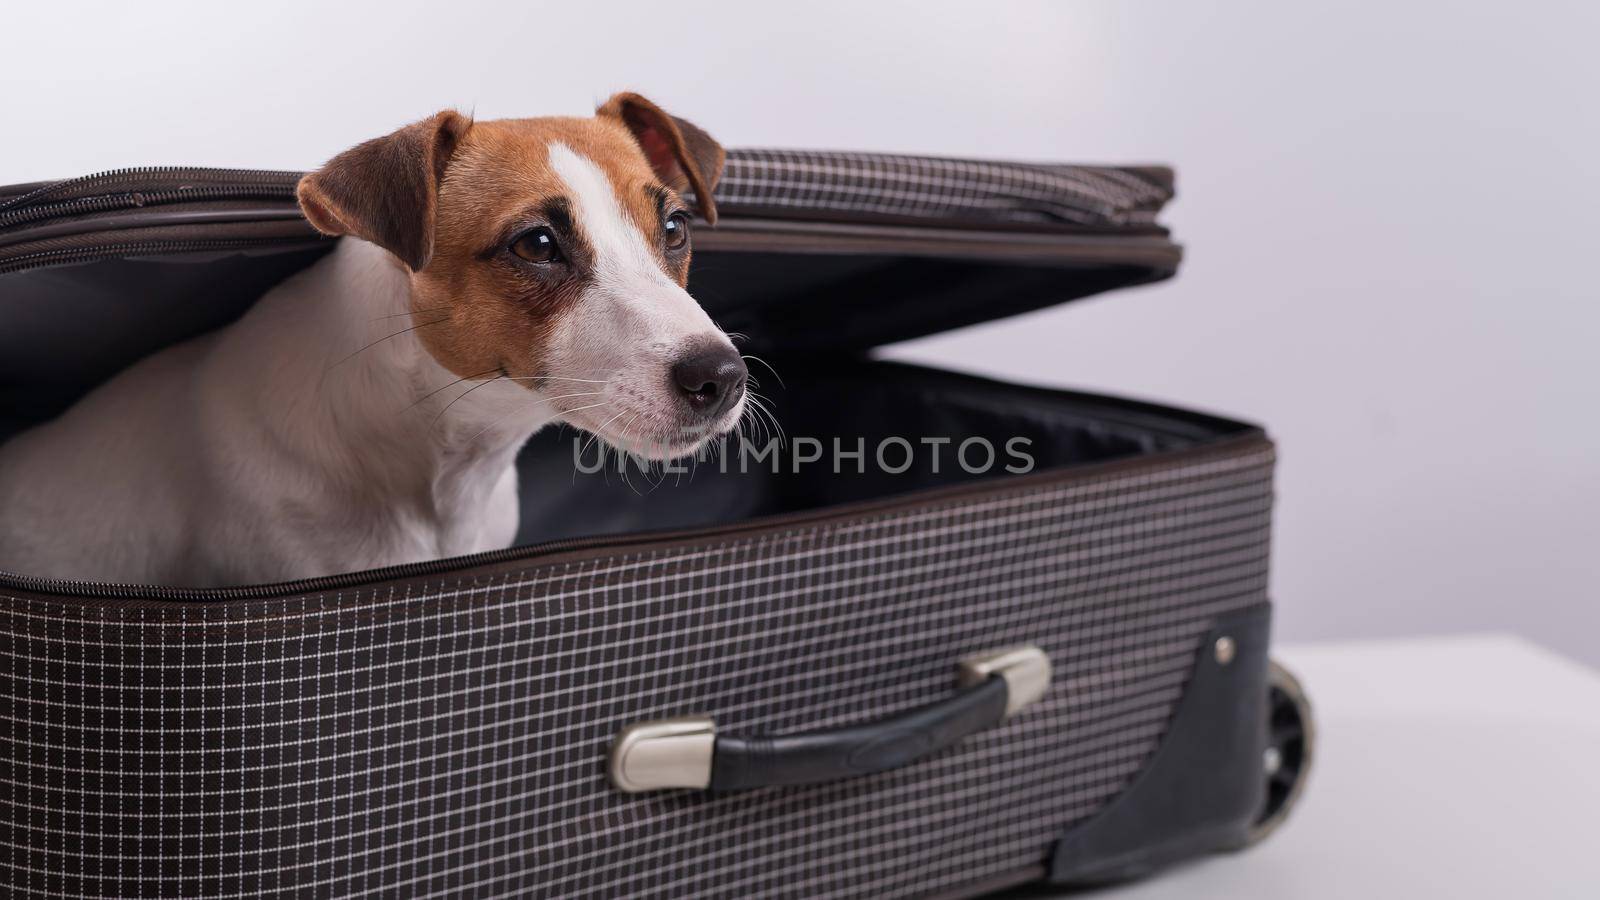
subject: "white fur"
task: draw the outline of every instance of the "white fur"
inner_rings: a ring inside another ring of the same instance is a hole
[[[465,381],[418,403],[422,396],[456,379],[430,356],[409,328],[409,276],[385,250],[348,237],[328,257],[268,293],[235,325],[150,356],[101,386],[57,419],[0,445],[0,569],[44,577],[201,586],[306,577],[505,547],[513,539],[518,519],[514,453],[550,417],[538,396],[509,381],[483,385],[444,411],[445,405],[480,382]]]
[[[550,168],[567,186],[579,223],[595,255],[595,276],[573,313],[565,318],[554,335],[548,352],[555,370],[604,374],[607,380],[604,402],[570,416],[574,423],[597,432],[615,444],[644,457],[660,458],[684,455],[703,442],[693,435],[721,433],[743,415],[744,396],[709,429],[685,434],[676,416],[666,413],[674,404],[662,394],[674,390],[667,380],[670,364],[690,343],[719,340],[731,350],[732,344],[691,296],[667,276],[654,252],[625,210],[604,172],[592,161],[559,142],[550,143],[548,153]]]

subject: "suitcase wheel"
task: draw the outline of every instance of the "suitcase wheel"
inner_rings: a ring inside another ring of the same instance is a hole
[[[1309,701],[1297,679],[1285,668],[1274,660],[1269,662],[1267,715],[1268,719],[1267,747],[1263,755],[1263,771],[1266,781],[1263,808],[1249,830],[1246,846],[1258,843],[1274,831],[1286,818],[1302,792],[1313,756],[1315,734]]]

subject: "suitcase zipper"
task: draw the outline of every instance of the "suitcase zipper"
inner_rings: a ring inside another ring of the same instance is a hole
[[[94,244],[78,247],[66,247],[28,253],[8,258],[0,257],[0,275],[45,266],[76,262],[89,262],[119,257],[128,254],[152,255],[229,250],[278,245],[296,245],[314,242],[317,238],[288,236],[198,240],[163,240],[109,244]]]
[[[119,169],[45,184],[0,202],[0,231],[42,225],[79,216],[86,217],[165,205],[250,200],[278,202],[291,207],[296,203],[295,191],[301,173],[288,171],[173,167],[140,167]],[[146,239],[124,237],[112,242],[97,242],[92,232],[75,236],[57,246],[11,254],[0,249],[0,274],[58,264],[95,261],[130,254],[142,255],[240,249],[311,242],[317,239],[308,233],[304,236],[276,234],[219,238],[177,238],[170,235]]]
[[[278,185],[257,185],[221,186],[178,189],[152,192],[138,191],[93,196],[40,205],[32,205],[0,211],[0,229],[55,218],[114,211],[170,203],[241,199],[291,199],[295,196],[292,186],[286,190]]]
[[[12,224],[5,217],[21,210],[35,208],[55,197],[77,194],[66,202],[52,205],[60,208],[51,215],[70,215],[80,212],[95,212],[92,202],[105,196],[103,189],[129,184],[151,185],[142,192],[157,192],[169,181],[187,182],[167,189],[190,199],[210,199],[215,192],[251,188],[258,189],[271,196],[292,199],[301,173],[285,171],[237,169],[208,169],[181,167],[135,167],[120,169],[49,183],[0,203],[0,228]],[[123,190],[122,196],[132,198],[143,191],[137,187]],[[72,202],[85,202],[83,209],[71,209]]]

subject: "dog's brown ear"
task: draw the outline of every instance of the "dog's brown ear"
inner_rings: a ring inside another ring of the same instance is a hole
[[[698,211],[710,223],[715,224],[717,215],[712,193],[722,173],[725,157],[724,149],[702,129],[685,120],[669,115],[649,100],[635,93],[623,92],[614,95],[597,110],[597,115],[616,119],[623,123],[633,135],[659,178],[677,191],[692,190],[696,198]]]
[[[421,271],[432,255],[436,196],[448,162],[472,122],[455,111],[447,110],[383,137],[369,140],[334,157],[320,169],[301,178],[296,192],[304,215],[318,231],[331,235],[352,235],[386,248],[414,271]]]

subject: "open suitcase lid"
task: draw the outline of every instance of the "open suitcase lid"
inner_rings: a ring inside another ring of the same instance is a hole
[[[1001,317],[1128,285],[1164,279],[1175,272],[1182,253],[1154,218],[1172,195],[1172,173],[1165,168],[1049,165],[858,153],[760,149],[730,151],[717,194],[720,224],[697,229],[691,290],[724,328],[748,335],[754,348],[846,353]],[[261,257],[331,245],[302,219],[293,195],[298,172],[141,167],[62,181],[0,188],[0,300],[18,280],[9,273],[111,260],[214,261],[221,257]],[[152,290],[170,283],[146,266]]]

